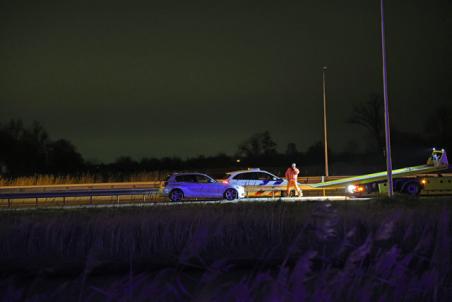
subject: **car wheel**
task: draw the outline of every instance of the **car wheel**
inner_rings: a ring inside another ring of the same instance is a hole
[[[234,200],[238,198],[238,192],[234,189],[227,189],[224,194],[224,198],[229,201]]]
[[[170,200],[174,202],[178,202],[182,200],[184,196],[183,191],[179,189],[175,189],[171,191],[169,195]]]
[[[411,196],[417,196],[420,192],[420,187],[418,183],[414,182],[410,182],[406,184],[403,189],[403,192]]]

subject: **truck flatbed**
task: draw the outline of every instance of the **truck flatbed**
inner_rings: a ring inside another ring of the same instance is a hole
[[[448,169],[449,167],[446,151],[443,149],[439,150],[433,149],[432,154],[428,159],[426,164],[409,167],[393,170],[392,173],[393,177],[404,177],[424,173],[430,173]],[[305,184],[304,186],[318,189],[327,188],[337,188],[344,187],[351,184],[356,185],[366,184],[381,181],[387,180],[387,171],[368,174],[346,178],[313,184]]]

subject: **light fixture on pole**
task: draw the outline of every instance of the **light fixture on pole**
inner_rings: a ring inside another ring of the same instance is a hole
[[[382,50],[383,78],[384,104],[385,131],[386,153],[385,151],[386,159],[387,173],[388,193],[388,197],[393,197],[393,186],[392,169],[391,146],[390,134],[389,111],[388,100],[387,77],[387,63],[386,52],[385,37],[384,14],[384,1],[380,0],[381,26],[381,46]]]
[[[326,93],[326,72],[327,68],[325,65],[322,69],[322,74],[323,82],[322,80],[323,86],[323,119],[324,139],[324,150],[325,170],[325,176],[327,177],[329,176],[328,157],[328,147],[327,126],[327,114]]]

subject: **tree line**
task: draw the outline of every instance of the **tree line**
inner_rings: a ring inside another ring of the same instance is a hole
[[[102,174],[126,174],[150,171],[164,171],[232,169],[250,167],[284,167],[292,162],[296,162],[305,167],[311,175],[323,175],[324,150],[322,142],[318,141],[303,151],[299,151],[295,143],[289,142],[284,150],[280,150],[268,130],[254,134],[239,144],[234,154],[202,155],[185,159],[173,157],[133,159],[128,156],[122,156],[111,163],[93,163],[85,160],[70,141],[63,139],[52,140],[46,130],[37,121],[27,126],[20,120],[13,120],[0,124],[0,173],[4,176],[13,177],[39,174],[74,175],[87,173]],[[354,174],[353,166],[370,165],[374,168],[384,168],[384,135],[383,112],[381,96],[373,94],[367,101],[356,104],[346,122],[366,130],[366,138],[359,138],[360,144],[368,147],[358,152],[353,150],[354,141],[350,142],[351,147],[343,151],[328,150],[333,174]],[[394,163],[400,165],[418,163],[421,154],[417,154],[417,149],[423,152],[430,147],[436,146],[452,150],[452,111],[450,106],[441,105],[425,121],[425,130],[423,135],[408,131],[401,131],[393,124],[391,131]]]
[[[27,128],[21,120],[12,120],[4,124],[0,124],[0,171],[3,175],[16,176],[21,176],[33,174],[53,174],[74,173],[84,168],[85,162],[81,154],[77,152],[75,147],[72,143],[65,139],[51,140],[47,132],[40,123],[34,122]]]

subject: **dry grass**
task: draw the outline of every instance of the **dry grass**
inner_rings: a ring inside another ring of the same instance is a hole
[[[144,172],[127,175],[121,175],[121,174],[105,176],[93,174],[83,174],[78,176],[70,175],[57,176],[55,175],[38,175],[13,178],[5,178],[0,176],[0,186],[20,186],[43,185],[79,184],[112,182],[139,182],[154,181],[163,179],[168,173],[164,171],[156,171],[152,172]]]
[[[15,212],[3,212],[0,216],[0,266],[3,272],[0,276],[0,294],[8,301],[163,301],[421,301],[448,301],[452,298],[451,209],[450,200],[387,200],[362,203],[320,203],[207,205],[170,207]]]

